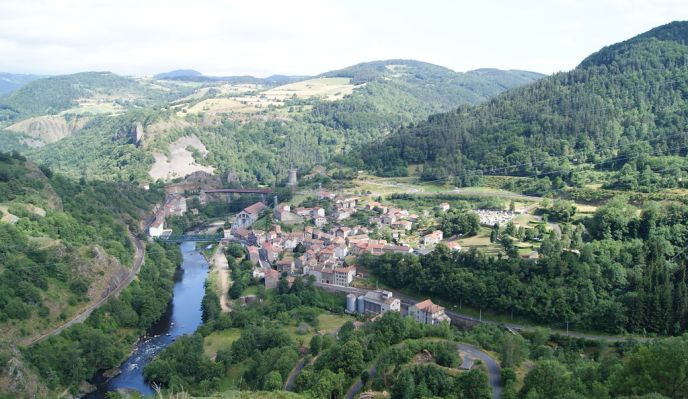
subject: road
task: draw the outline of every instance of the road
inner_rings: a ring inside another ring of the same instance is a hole
[[[541,326],[532,326],[513,323],[507,323],[483,318],[481,319],[454,311],[446,308],[445,312],[451,319],[453,323],[465,323],[478,324],[482,323],[489,324],[501,325],[516,331],[532,331]],[[572,331],[567,332],[546,327],[543,327],[549,329],[554,333],[562,335],[567,335],[571,337],[585,339],[595,341],[600,341],[612,343],[632,340],[641,341],[648,341],[650,338],[620,336],[610,335],[594,334]],[[315,282],[314,285],[327,290],[337,292],[352,293],[357,295],[364,295],[366,292],[375,290],[349,287],[345,287]],[[402,300],[402,306],[410,306],[420,301],[415,298],[392,290],[394,296]]]
[[[131,283],[138,273],[144,261],[145,255],[145,247],[143,242],[129,232],[129,239],[134,244],[135,250],[133,264],[131,269],[127,275],[117,287],[107,292],[96,302],[90,305],[79,313],[75,315],[68,321],[61,325],[54,328],[28,343],[29,346],[42,341],[52,336],[59,334],[66,329],[75,324],[84,322],[93,311],[101,306],[110,298],[117,295],[126,287]]]
[[[488,370],[488,380],[491,387],[493,399],[500,399],[502,392],[501,369],[497,362],[487,353],[472,345],[462,343],[458,345],[459,350],[469,355],[474,358],[480,359],[486,366]]]
[[[486,366],[488,370],[488,379],[491,389],[493,399],[500,399],[502,392],[501,369],[497,362],[489,354],[474,346],[467,344],[460,343],[457,348],[460,352],[464,352],[474,358],[481,360]],[[363,387],[363,382],[359,379],[355,384],[350,387],[345,396],[346,399],[353,399],[360,391]],[[368,370],[369,380],[373,378],[377,372],[378,363],[376,363]]]
[[[305,358],[302,358],[296,366],[291,372],[289,375],[284,387],[284,390],[288,391],[292,391],[293,389],[296,378],[300,373],[305,366],[306,365]]]

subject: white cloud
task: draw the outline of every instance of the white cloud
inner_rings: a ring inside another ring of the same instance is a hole
[[[315,0],[191,1],[120,0],[116,2],[97,0],[3,0],[0,4],[0,70],[17,72],[66,73],[87,70],[109,70],[125,74],[150,74],[177,68],[196,68],[207,74],[314,74],[364,61],[388,58],[412,58],[435,63],[457,70],[485,67],[516,68],[550,72],[572,68],[585,56],[607,44],[624,39],[671,20],[688,18],[688,1],[590,0],[582,1],[558,0],[544,3],[536,0],[471,2],[439,1],[418,2],[414,1]]]

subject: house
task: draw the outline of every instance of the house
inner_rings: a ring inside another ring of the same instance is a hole
[[[396,222],[397,220],[395,215],[391,214],[386,214],[380,217],[380,223],[386,225],[390,225]]]
[[[260,264],[259,263],[260,258],[259,255],[259,248],[255,246],[248,246],[247,250],[248,250],[249,257],[249,261],[254,265]]]
[[[236,228],[231,231],[233,237],[238,240],[244,241],[248,241],[252,233],[248,230],[244,228]]]
[[[235,219],[234,226],[241,228],[245,228],[249,227],[258,220],[261,214],[268,207],[261,202],[258,202],[246,208],[237,214]]]
[[[538,251],[534,251],[536,250],[529,252],[521,256],[523,259],[530,260],[535,260],[539,259],[539,255]]]
[[[387,212],[388,208],[380,203],[376,201],[372,202],[370,202],[366,207],[367,210],[375,210],[376,208],[383,213],[383,214]]]
[[[297,208],[296,207],[295,212],[298,216],[305,217],[309,217],[310,219],[313,208]]]
[[[352,210],[347,208],[338,208],[333,212],[332,217],[335,221],[341,221],[350,218],[352,213]]]
[[[322,262],[330,260],[332,260],[335,258],[334,249],[333,247],[329,246],[324,248],[318,253],[318,259]]]
[[[340,286],[349,286],[353,279],[356,273],[356,266],[349,266],[347,267],[339,267],[333,269],[333,284]]]
[[[161,212],[157,214],[155,219],[149,228],[149,235],[154,238],[159,237],[163,234],[164,230],[164,225],[165,219],[164,214],[165,213]]]
[[[253,230],[249,235],[248,239],[248,243],[254,245],[259,245],[259,246],[264,244],[266,240],[266,234],[264,231],[260,230]]]
[[[451,251],[455,251],[460,252],[462,248],[460,244],[456,241],[450,241],[442,243],[447,246]]]
[[[352,209],[356,207],[358,201],[358,197],[352,197],[350,198],[340,199],[336,200],[336,204],[340,206],[342,208],[348,209]]]
[[[293,259],[289,258],[290,259],[284,259],[280,260],[275,263],[275,266],[278,272],[282,273],[293,274],[295,269],[295,263]]]
[[[422,237],[422,244],[428,246],[436,245],[443,240],[443,233],[441,230],[437,230]]]
[[[272,289],[277,288],[278,282],[279,282],[280,274],[281,273],[276,270],[270,269],[264,271],[265,277],[265,288],[268,289]]]
[[[334,255],[337,259],[342,260],[348,255],[348,249],[346,245],[339,245],[334,248]]]
[[[352,233],[352,229],[348,227],[344,226],[339,226],[335,231],[335,236],[339,237],[346,238]]]
[[[408,246],[388,245],[384,245],[382,249],[382,253],[410,253],[412,252],[412,248]],[[371,252],[371,254],[375,255],[375,253]]]
[[[271,244],[272,243],[265,243],[261,249],[260,251],[261,251],[268,262],[272,262],[276,261],[279,257],[279,253],[281,252],[281,248],[279,246]]]
[[[378,290],[365,293],[367,294],[358,297],[358,301],[362,301],[362,313],[367,314],[382,314],[391,311],[400,312],[401,306],[401,302],[399,298],[394,298],[392,293],[388,291]]]
[[[444,322],[450,322],[450,318],[445,313],[444,307],[435,304],[429,299],[423,301],[413,305],[408,308],[408,315],[420,323],[434,325]]]
[[[444,202],[439,205],[439,209],[442,211],[448,211],[450,208],[450,204],[446,202]]]
[[[316,227],[321,228],[327,225],[327,219],[323,216],[319,216],[314,219],[314,222],[316,226]]]
[[[412,228],[412,222],[407,220],[398,220],[395,222],[391,223],[391,227],[406,230],[411,230]]]
[[[164,207],[165,209],[165,214],[168,215],[182,216],[186,213],[187,209],[187,203],[186,198],[181,195],[177,194],[172,194],[168,196],[168,197]]]
[[[281,212],[291,212],[291,208],[289,204],[285,204],[283,203],[284,204],[280,204],[274,209],[275,215],[276,215]]]
[[[292,233],[285,236],[282,243],[284,248],[287,249],[293,250],[299,243],[303,242],[303,235],[299,233]]]

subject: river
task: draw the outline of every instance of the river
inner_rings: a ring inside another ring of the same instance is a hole
[[[147,396],[156,393],[143,379],[143,368],[159,353],[182,335],[193,333],[202,322],[201,317],[201,302],[204,295],[204,285],[208,272],[208,264],[193,242],[183,242],[181,246],[183,261],[181,267],[181,272],[177,274],[173,291],[173,298],[164,315],[149,331],[147,336],[140,339],[130,357],[120,367],[122,373],[108,380],[100,374],[95,378],[94,382],[99,389],[83,398],[90,399],[105,399],[107,392],[119,390],[135,390]]]

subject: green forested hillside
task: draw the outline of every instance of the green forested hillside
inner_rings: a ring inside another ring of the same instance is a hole
[[[92,183],[74,181],[52,173],[46,168],[40,169],[20,156],[0,153],[0,247],[0,327],[3,339],[9,342],[26,341],[63,322],[94,298],[98,298],[109,282],[110,277],[131,267],[134,254],[134,248],[127,231],[132,228],[136,232],[138,222],[155,203],[161,200],[162,194],[156,191],[144,191],[125,183]]]
[[[610,186],[630,186],[635,189],[653,186],[675,187],[684,185],[687,166],[683,157],[688,149],[688,45],[688,22],[676,22],[657,28],[628,41],[607,47],[590,56],[572,71],[553,75],[526,86],[510,90],[485,103],[475,106],[462,106],[452,112],[434,115],[425,121],[405,127],[381,141],[364,147],[353,155],[359,167],[366,166],[380,174],[404,175],[409,164],[422,164],[425,179],[444,179],[451,175],[457,177],[457,184],[463,184],[475,174],[500,174],[526,176],[540,176],[574,183],[577,178],[573,165],[588,164],[600,169],[618,170],[626,165],[626,172],[632,172],[631,181],[623,181],[621,174]]]
[[[391,60],[362,64],[338,71],[326,73],[322,76],[350,78],[352,93],[328,100],[316,95],[290,95],[283,104],[260,105],[260,97],[271,98],[270,86],[251,87],[249,92],[231,90],[245,90],[246,86],[227,86],[227,82],[194,83],[198,88],[194,95],[178,100],[163,109],[151,108],[126,112],[116,116],[100,116],[76,134],[29,153],[31,157],[69,175],[105,179],[147,180],[146,172],[153,163],[152,152],[167,153],[169,144],[179,137],[195,134],[210,152],[204,157],[196,156],[197,163],[213,166],[217,172],[231,171],[245,180],[254,180],[268,184],[286,176],[286,170],[292,166],[307,169],[318,163],[322,163],[355,147],[396,129],[403,125],[426,117],[430,114],[451,109],[461,104],[481,102],[513,85],[519,85],[539,78],[538,74],[515,71],[492,71],[488,74],[458,73],[442,67],[415,61]],[[152,124],[151,120],[162,121],[161,126],[175,125],[175,128],[163,127],[136,148],[130,140],[117,138],[123,126],[132,126],[141,121],[140,113],[147,114],[144,129]],[[221,102],[244,108],[237,111],[214,110],[212,101]],[[257,106],[241,105],[241,101],[250,103],[259,102]],[[300,88],[307,91],[310,86],[305,82]]]
[[[162,91],[157,91],[143,85],[135,80],[108,72],[85,72],[69,75],[63,75],[34,80],[15,91],[0,99],[0,122],[7,121],[14,121],[32,116],[57,114],[62,111],[67,110],[78,105],[77,100],[90,98],[116,96],[120,97],[129,96],[132,101],[145,96],[164,98]],[[126,102],[121,100],[123,106]]]

